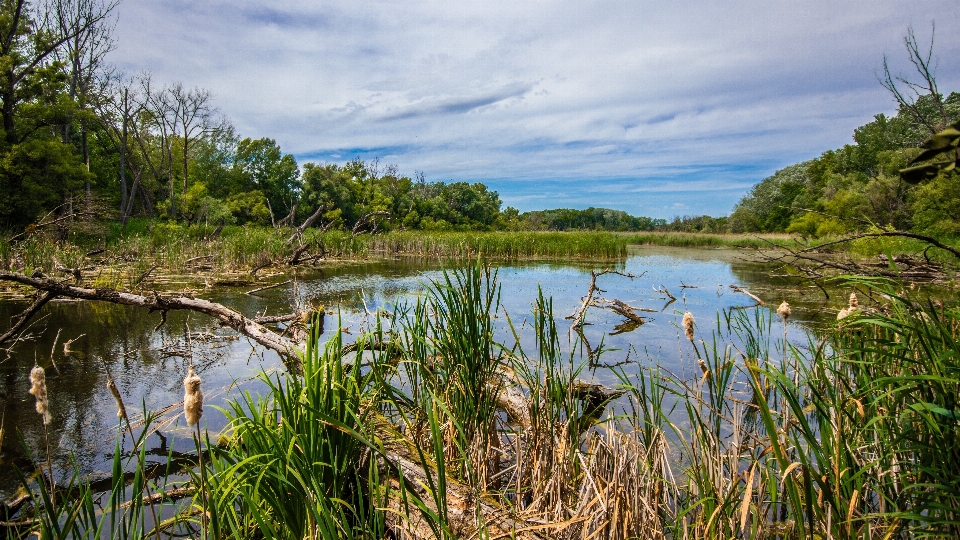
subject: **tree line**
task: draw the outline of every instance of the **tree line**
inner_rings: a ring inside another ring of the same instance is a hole
[[[903,40],[917,74],[913,80],[892,73],[885,58],[880,81],[899,104],[895,116],[876,115],[872,121],[857,128],[853,135],[854,143],[826,152],[814,159],[786,167],[760,182],[737,204],[727,222],[730,232],[787,232],[809,237],[824,237],[859,232],[872,228],[895,229],[938,237],[960,235],[960,179],[955,170],[945,170],[926,181],[914,183],[898,174],[918,155],[922,144],[960,119],[960,93],[952,92],[946,95],[938,88],[935,76],[932,37],[929,48],[920,46],[911,28]]]

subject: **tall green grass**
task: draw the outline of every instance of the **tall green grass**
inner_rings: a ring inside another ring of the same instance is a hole
[[[267,395],[259,397],[246,393],[232,402],[227,415],[230,421],[227,436],[231,444],[216,453],[210,476],[211,496],[218,520],[218,528],[212,531],[213,537],[286,539],[319,538],[380,538],[384,532],[383,498],[389,486],[382,482],[376,460],[366,445],[376,439],[370,420],[370,412],[382,391],[375,370],[363,372],[358,368],[346,373],[341,362],[342,346],[338,334],[321,350],[318,343],[323,321],[317,316],[312,322],[302,367],[302,375],[287,374],[261,377],[268,385]]]
[[[719,234],[697,233],[667,232],[647,232],[645,233],[620,233],[632,244],[680,247],[725,247],[748,248],[761,248],[768,249],[777,245],[785,245],[796,246],[795,242],[789,235],[781,234],[750,235],[744,234]]]
[[[625,256],[628,239],[615,233],[595,232],[432,232],[407,231],[367,237],[369,252],[391,255],[407,255],[429,258],[457,258],[482,256],[491,259],[539,258],[615,258]]]

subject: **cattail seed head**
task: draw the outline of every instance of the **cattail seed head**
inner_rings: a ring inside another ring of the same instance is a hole
[[[791,316],[791,309],[789,304],[784,300],[780,305],[777,310],[777,314],[785,321]]]
[[[847,308],[841,309],[837,316],[838,321],[843,319],[852,315],[859,310],[859,303],[858,298],[855,292],[852,292],[849,298],[849,304]]]
[[[30,371],[30,379],[32,386],[29,393],[35,396],[36,400],[35,406],[37,413],[42,415],[44,425],[48,425],[52,419],[49,411],[47,387],[45,380],[45,372],[42,367],[36,366]]]
[[[116,385],[113,379],[108,379],[107,384],[108,388],[116,402],[118,408],[117,417],[120,418],[126,418],[126,414],[125,407],[123,403],[122,398]]]
[[[195,374],[193,366],[189,366],[188,376],[184,380],[185,395],[184,398],[184,413],[188,426],[193,426],[197,424],[203,413],[202,407],[203,403],[203,395],[200,388],[201,382],[201,378]]]
[[[694,338],[694,318],[692,314],[688,310],[684,315],[682,320],[682,324],[686,336],[689,341],[693,342]]]

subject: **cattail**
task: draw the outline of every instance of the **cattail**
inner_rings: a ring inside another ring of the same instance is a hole
[[[789,304],[784,300],[780,305],[777,310],[777,314],[786,322],[791,315],[791,309]]]
[[[48,425],[51,420],[51,416],[49,412],[47,387],[45,380],[45,372],[42,367],[36,366],[30,371],[30,379],[32,386],[29,392],[36,397],[36,403],[35,405],[37,413],[42,415],[44,425]]]
[[[847,308],[841,309],[837,316],[838,321],[843,319],[853,314],[859,310],[859,303],[858,298],[855,292],[852,292],[849,298],[849,304]]]
[[[189,366],[188,376],[184,379],[185,394],[184,399],[184,413],[188,426],[193,426],[197,424],[203,413],[202,407],[203,403],[203,395],[200,388],[201,378],[195,374],[193,366]]]
[[[705,376],[709,374],[709,369],[707,365],[703,359],[699,358],[698,359],[698,365],[700,368],[704,376]]]
[[[126,414],[125,407],[118,389],[113,379],[111,377],[107,382],[107,386],[111,393],[114,398],[118,408],[117,417],[120,418],[126,418]]]
[[[684,315],[682,320],[682,324],[686,336],[689,341],[693,342],[694,338],[694,318],[692,314],[688,310]]]

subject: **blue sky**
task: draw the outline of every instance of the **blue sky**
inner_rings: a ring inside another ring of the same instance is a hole
[[[125,0],[120,6],[113,63],[131,73],[150,70],[156,82],[210,88],[220,109],[243,136],[272,138],[301,161],[342,162],[358,157],[397,165],[402,174],[422,171],[428,180],[483,182],[500,193],[503,204],[525,209],[601,206],[654,217],[703,214],[726,215],[751,186],[780,168],[850,142],[853,129],[896,107],[875,77],[886,54],[895,72],[911,73],[902,38],[910,24],[925,43],[935,20],[939,83],[943,91],[960,90],[960,11],[955,1],[708,1],[664,2],[594,0],[562,1],[407,2],[398,1],[269,2],[209,0]]]

